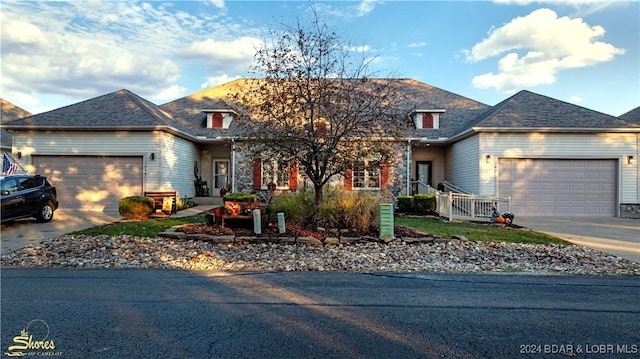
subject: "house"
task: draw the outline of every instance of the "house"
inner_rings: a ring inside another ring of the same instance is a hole
[[[0,117],[1,123],[9,122],[9,121],[29,116],[32,114],[27,111],[0,97]],[[0,152],[5,153],[11,154],[12,141],[12,137],[11,133],[4,129],[0,129]]]
[[[360,163],[342,179],[347,189],[388,189],[395,195],[418,192],[447,181],[475,194],[512,197],[512,210],[520,215],[559,216],[640,216],[639,148],[640,138],[640,122],[612,116],[523,90],[493,107],[412,79],[376,79],[394,82],[411,101],[406,117],[397,119],[412,124],[406,136],[396,139],[393,167],[376,169]],[[234,191],[265,191],[270,182],[276,183],[279,190],[296,190],[307,185],[301,170],[272,158],[257,158],[248,152],[236,126],[231,94],[242,92],[248,80],[240,79],[158,106],[124,89],[51,111],[12,121],[2,126],[13,133],[13,153],[21,153],[20,164],[29,171],[48,175],[57,186],[62,208],[81,210],[115,211],[120,198],[145,191],[176,190],[180,196],[195,197],[197,181],[201,201],[219,201],[221,189],[228,188]]]

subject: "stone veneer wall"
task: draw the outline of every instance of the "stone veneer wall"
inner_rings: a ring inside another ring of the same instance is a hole
[[[624,204],[624,203],[620,205],[620,217],[623,218],[631,218],[640,219],[640,204],[630,204],[628,203]]]
[[[236,192],[242,192],[253,193],[257,192],[253,188],[253,155],[247,146],[237,142],[236,147],[236,156],[234,172],[236,187]],[[395,197],[406,193],[406,173],[407,169],[406,152],[406,144],[401,143],[393,147],[389,162],[390,166],[388,190]],[[335,177],[330,183],[342,183],[342,178]],[[300,181],[299,188],[304,187],[304,181]],[[257,191],[263,193],[267,191]]]

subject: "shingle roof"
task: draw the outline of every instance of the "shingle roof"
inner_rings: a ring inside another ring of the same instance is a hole
[[[517,128],[534,129],[605,129],[640,128],[640,124],[631,123],[619,118],[545,96],[523,90],[489,109],[465,127],[472,128],[508,128],[513,129]]]
[[[0,121],[3,123],[13,120],[29,116],[31,115],[31,113],[0,97]],[[11,133],[4,129],[0,130],[0,147],[5,148],[12,148],[12,137]]]
[[[638,123],[640,123],[640,106],[639,106],[619,116],[619,118],[623,119],[624,120],[633,122]]]
[[[231,110],[231,107],[227,104],[234,102],[229,94],[241,92],[249,86],[247,79],[239,79],[217,86],[206,89],[176,100],[160,105],[159,108],[173,115],[173,120],[188,129],[194,136],[217,137],[232,136],[234,131],[233,123],[229,130],[206,128],[206,114],[201,110],[208,109]]]
[[[413,79],[391,80],[397,81],[404,94],[415,107],[415,109],[422,110],[446,110],[440,116],[440,129],[426,129],[416,130],[415,127],[407,137],[414,137],[432,139],[437,139],[443,137],[450,137],[459,132],[463,129],[465,125],[491,107],[482,103],[418,81]],[[411,110],[407,107],[407,111]]]
[[[416,130],[413,126],[406,137],[438,141],[443,138],[449,139],[472,129],[493,129],[497,128],[512,129],[624,129],[629,128],[640,129],[640,121],[634,122],[624,121],[623,116],[636,116],[640,112],[637,108],[619,118],[527,91],[521,91],[493,107],[412,79],[374,79],[370,81],[387,81],[396,86],[408,100],[405,104],[407,115],[413,110],[446,110],[440,116],[440,128]],[[121,129],[167,129],[192,138],[202,137],[211,138],[235,136],[234,122],[228,130],[206,128],[206,114],[201,110],[208,109],[231,110],[232,94],[248,91],[251,79],[238,79],[222,85],[203,90],[182,98],[158,106],[126,90],[121,90],[47,112],[7,122],[3,127],[18,129],[36,128],[41,129],[72,129],[76,130]]]
[[[396,86],[408,100],[406,107],[407,115],[413,109],[443,109],[447,111],[440,116],[440,130],[414,130],[406,136],[435,139],[442,137],[448,137],[460,130],[461,126],[470,121],[490,106],[412,79],[374,79],[370,81],[388,81],[392,85]],[[195,135],[211,137],[224,136],[232,136],[234,132],[233,122],[230,130],[211,129],[203,128],[207,116],[200,110],[207,109],[230,109],[229,104],[234,103],[231,94],[241,94],[249,88],[251,79],[240,79],[201,91],[180,99],[161,105],[160,108],[167,112],[173,114],[175,120],[192,131]]]
[[[70,129],[138,129],[173,128],[188,135],[188,130],[172,119],[171,115],[161,110],[154,104],[124,89],[118,91],[43,113],[12,121],[6,124],[8,128]]]

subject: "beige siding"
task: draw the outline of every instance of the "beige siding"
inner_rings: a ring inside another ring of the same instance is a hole
[[[194,173],[194,167],[195,161],[200,162],[200,156],[198,147],[191,142],[171,134],[167,133],[161,133],[162,143],[161,152],[159,161],[162,165],[160,185],[158,189],[162,191],[169,190],[174,190],[178,192],[178,196],[182,197],[186,196],[191,197],[195,196]]]
[[[480,135],[474,135],[452,145],[447,152],[446,157],[446,180],[472,193],[479,193],[479,182],[480,176],[479,171],[479,167],[481,152],[479,151],[480,143]]]
[[[481,133],[480,152],[481,157],[489,153],[492,157],[488,164],[483,158],[480,163],[481,173],[481,189],[480,194],[490,194],[495,193],[497,186],[496,179],[498,175],[496,165],[499,158],[526,158],[549,159],[608,159],[617,160],[620,164],[618,173],[619,197],[620,202],[636,203],[640,200],[638,190],[638,164],[627,164],[627,155],[633,155],[638,156],[638,134],[615,134],[611,133],[577,134],[544,133],[518,134],[492,133]]]
[[[159,138],[154,134],[147,132],[115,131],[97,131],[93,132],[67,131],[14,131],[14,142],[15,152],[22,152],[22,158],[17,160],[30,174],[35,172],[32,161],[31,155],[79,155],[102,156],[144,156],[144,186],[152,188],[159,184],[160,168],[159,161],[150,161],[150,154],[159,148]]]

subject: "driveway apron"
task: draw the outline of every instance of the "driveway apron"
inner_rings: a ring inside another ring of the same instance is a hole
[[[513,223],[533,230],[555,236],[576,244],[596,249],[609,254],[640,263],[640,219],[616,218],[586,218],[564,217],[522,217],[518,219],[517,215]]]

